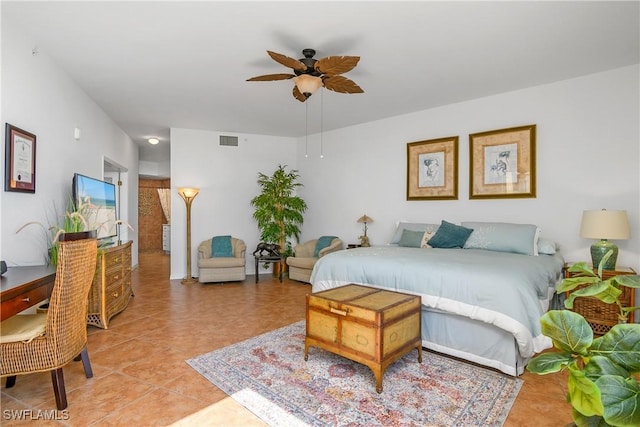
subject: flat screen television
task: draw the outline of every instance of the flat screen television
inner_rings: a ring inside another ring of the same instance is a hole
[[[107,239],[117,236],[117,231],[116,222],[117,218],[116,205],[116,192],[114,184],[79,174],[75,173],[73,179],[73,200],[77,208],[81,210],[91,229],[97,229],[97,239]]]

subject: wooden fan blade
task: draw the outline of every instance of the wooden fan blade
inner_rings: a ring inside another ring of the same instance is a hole
[[[293,90],[293,94],[294,98],[295,98],[301,102],[305,102],[307,99],[307,97],[306,97],[301,93],[296,85],[294,85]]]
[[[298,60],[291,58],[281,54],[270,51],[266,51],[272,59],[286,67],[294,69],[294,70],[303,71],[307,70],[307,66],[303,63]]]
[[[281,74],[276,74],[264,75],[253,77],[246,80],[248,81],[267,81],[284,80],[292,78],[296,76],[293,74],[289,74],[279,73]]]
[[[355,93],[364,93],[363,89],[360,88],[356,83],[349,79],[343,76],[324,76],[322,77],[324,88],[337,92],[350,94]]]
[[[352,70],[358,64],[360,57],[358,56],[330,56],[318,60],[314,65],[314,68],[321,73],[330,76],[342,74]]]

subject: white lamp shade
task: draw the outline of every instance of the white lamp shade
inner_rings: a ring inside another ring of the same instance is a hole
[[[196,188],[186,188],[182,187],[184,188],[178,188],[178,192],[180,196],[184,199],[193,198],[198,195],[200,189]]]
[[[322,78],[313,76],[307,74],[303,74],[296,77],[293,80],[299,91],[307,97],[311,95],[317,91],[322,85]]]
[[[584,211],[582,219],[580,235],[584,238],[601,239],[628,239],[630,236],[630,231],[628,219],[626,211],[612,210],[606,210],[598,210]]]

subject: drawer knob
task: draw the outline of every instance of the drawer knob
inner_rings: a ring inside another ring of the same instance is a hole
[[[116,292],[117,293],[113,293],[113,296],[116,298],[120,295]]]
[[[119,279],[119,275],[115,275],[114,278],[114,280],[118,280]]]

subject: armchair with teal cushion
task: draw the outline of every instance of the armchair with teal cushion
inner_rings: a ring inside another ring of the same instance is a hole
[[[294,256],[289,257],[285,260],[289,268],[289,278],[297,281],[309,283],[313,268],[318,259],[329,253],[343,249],[343,243],[338,237],[332,236],[324,236],[318,239],[314,239],[298,245],[294,249]]]
[[[243,281],[246,277],[246,272],[245,268],[246,260],[245,254],[246,250],[246,246],[243,240],[229,236],[218,236],[204,241],[198,246],[198,261],[199,275],[198,279],[200,283],[238,281]]]

